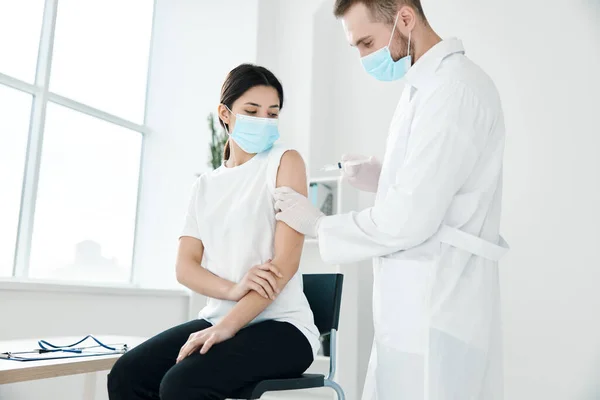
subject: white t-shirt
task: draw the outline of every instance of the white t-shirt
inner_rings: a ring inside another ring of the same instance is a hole
[[[256,155],[244,164],[231,168],[222,166],[215,170],[201,175],[194,184],[185,225],[181,236],[189,236],[202,240],[204,247],[203,267],[220,277],[238,283],[252,266],[263,264],[274,256],[274,237],[276,224],[273,195],[278,169],[282,155],[290,149],[277,144],[270,150]],[[287,322],[299,329],[308,339],[315,355],[319,348],[319,332],[314,323],[313,315],[303,291],[302,274],[297,272],[273,302],[250,323],[272,320]],[[237,304],[231,301],[209,298],[206,306],[199,312],[199,316],[215,325]]]

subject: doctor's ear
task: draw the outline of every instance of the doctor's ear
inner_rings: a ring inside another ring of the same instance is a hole
[[[413,31],[417,21],[417,15],[414,9],[406,5],[400,7],[398,21],[397,26],[401,32],[407,36],[409,32]]]

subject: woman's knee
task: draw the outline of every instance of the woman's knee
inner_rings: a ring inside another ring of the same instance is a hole
[[[130,353],[126,353],[118,359],[111,369],[107,377],[107,387],[110,400],[122,400],[129,399],[133,391],[135,379],[135,373],[138,369],[135,355]]]
[[[124,388],[124,384],[128,381],[124,375],[127,373],[127,369],[123,366],[121,361],[122,357],[116,361],[116,362],[111,369],[107,377],[107,387],[110,400],[118,400],[125,397],[125,393],[123,393]]]
[[[163,378],[160,383],[159,392],[159,396],[161,400],[175,400],[188,398],[188,390],[187,385],[189,385],[189,382],[185,382],[179,369],[174,367],[167,372]]]

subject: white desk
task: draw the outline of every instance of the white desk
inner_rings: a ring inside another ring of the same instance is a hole
[[[121,355],[107,355],[103,356],[74,358],[59,360],[33,361],[21,362],[17,361],[0,359],[0,384],[4,384],[28,381],[80,374],[86,374],[84,399],[91,400],[95,397],[96,377],[95,372],[109,370]],[[38,348],[37,339],[23,339],[25,340],[0,341],[0,352],[6,352],[29,351]],[[130,349],[143,342],[146,338],[122,336],[97,336],[99,340],[106,344],[117,343],[126,343]],[[83,337],[56,337],[54,338],[43,338],[51,343],[59,345],[74,343]]]
[[[31,361],[23,362],[0,359],[0,384],[4,384],[36,380],[79,374],[87,374],[85,378],[83,400],[94,400],[96,387],[96,372],[110,370],[120,355],[108,355],[96,357],[65,359],[61,360]],[[333,393],[329,388],[323,389],[313,389],[305,393],[291,392],[264,394],[264,400],[275,399],[303,400],[308,399],[333,399]],[[0,352],[6,352],[29,351],[38,348],[37,339],[25,339],[27,340],[0,341]],[[105,344],[118,343],[126,343],[130,349],[143,342],[146,338],[121,336],[95,336]],[[317,373],[327,373],[329,359],[319,355],[308,372]],[[53,337],[55,338],[43,338],[53,344],[62,345],[74,343],[83,337]]]

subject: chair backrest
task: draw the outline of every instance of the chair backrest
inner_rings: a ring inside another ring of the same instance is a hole
[[[333,329],[337,330],[338,328],[341,304],[343,281],[343,274],[304,274],[303,281],[304,292],[314,316],[315,323],[321,334],[329,333]]]

